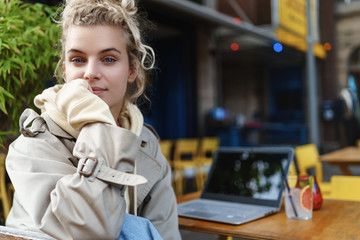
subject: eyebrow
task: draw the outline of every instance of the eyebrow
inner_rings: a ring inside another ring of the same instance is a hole
[[[120,55],[121,53],[122,52],[115,48],[108,48],[103,50],[99,53],[111,52],[109,51],[115,51],[119,53]]]
[[[121,53],[122,52],[115,48],[106,48],[108,49],[101,50],[100,53],[104,53],[112,51],[115,51],[119,53],[120,55]],[[70,53],[75,52],[80,53],[84,53],[83,51],[76,49],[71,49],[66,52]]]

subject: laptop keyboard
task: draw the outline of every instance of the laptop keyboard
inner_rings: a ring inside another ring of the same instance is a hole
[[[210,203],[208,202],[205,204],[197,202],[193,202],[195,203],[191,203],[186,206],[187,208],[192,210],[193,211],[202,212],[210,214],[220,214],[220,213],[224,215],[240,217],[244,217],[244,218],[252,215],[258,212],[254,209],[250,209],[245,206],[237,205],[239,206],[228,206],[220,205],[216,203]]]

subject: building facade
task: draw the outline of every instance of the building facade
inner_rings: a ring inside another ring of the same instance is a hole
[[[208,134],[208,118],[214,108],[220,107],[225,109],[227,114],[225,120],[213,123],[231,135],[235,130],[240,136],[235,144],[257,144],[267,138],[269,143],[290,144],[300,144],[309,142],[308,111],[309,105],[315,105],[321,144],[333,147],[337,146],[338,133],[336,120],[324,120],[322,116],[323,105],[329,102],[333,109],[337,96],[337,83],[333,65],[336,60],[334,51],[326,51],[326,57],[316,57],[316,83],[317,89],[315,102],[307,103],[308,95],[306,60],[306,48],[304,51],[304,37],[302,46],[291,45],[285,42],[281,52],[273,51],[274,43],[278,38],[274,22],[274,1],[268,0],[245,1],[241,0],[233,1],[198,1],[197,5],[217,12],[226,16],[243,28],[237,29],[224,22],[220,23],[218,16],[212,17],[195,15],[193,10],[170,7],[180,1],[167,1],[172,3],[162,5],[157,1],[148,0],[143,2],[144,7],[159,28],[155,35],[164,36],[158,32],[178,31],[179,35],[186,35],[191,42],[190,46],[189,60],[181,59],[186,62],[192,61],[192,67],[189,66],[189,74],[181,82],[194,81],[193,86],[187,85],[187,89],[192,107],[188,114],[192,115],[193,128],[186,126],[181,131],[171,136],[165,130],[163,136],[167,138],[199,136]],[[318,3],[318,25],[317,43],[322,46],[324,41],[334,43],[334,14],[335,5],[333,0],[329,1],[321,0]],[[170,122],[183,121],[173,118]],[[165,62],[168,67],[172,62]],[[172,107],[170,111],[178,111]],[[268,33],[262,36],[262,32]],[[180,116],[174,113],[170,115]],[[160,53],[160,62],[162,57]]]

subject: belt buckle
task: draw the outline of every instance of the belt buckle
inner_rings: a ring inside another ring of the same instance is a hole
[[[79,165],[78,165],[77,169],[79,173],[80,174],[86,177],[87,177],[91,176],[94,172],[98,162],[97,158],[93,157],[87,157],[86,159],[82,159],[79,161]],[[88,162],[90,161],[88,160],[92,160],[93,163]],[[92,166],[90,165],[92,164]]]

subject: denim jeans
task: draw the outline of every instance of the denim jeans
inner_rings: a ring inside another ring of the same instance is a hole
[[[136,216],[129,214],[125,214],[124,222],[123,223],[122,230],[120,234],[119,240],[162,240],[162,238],[157,231],[153,225],[150,221],[144,218]]]

